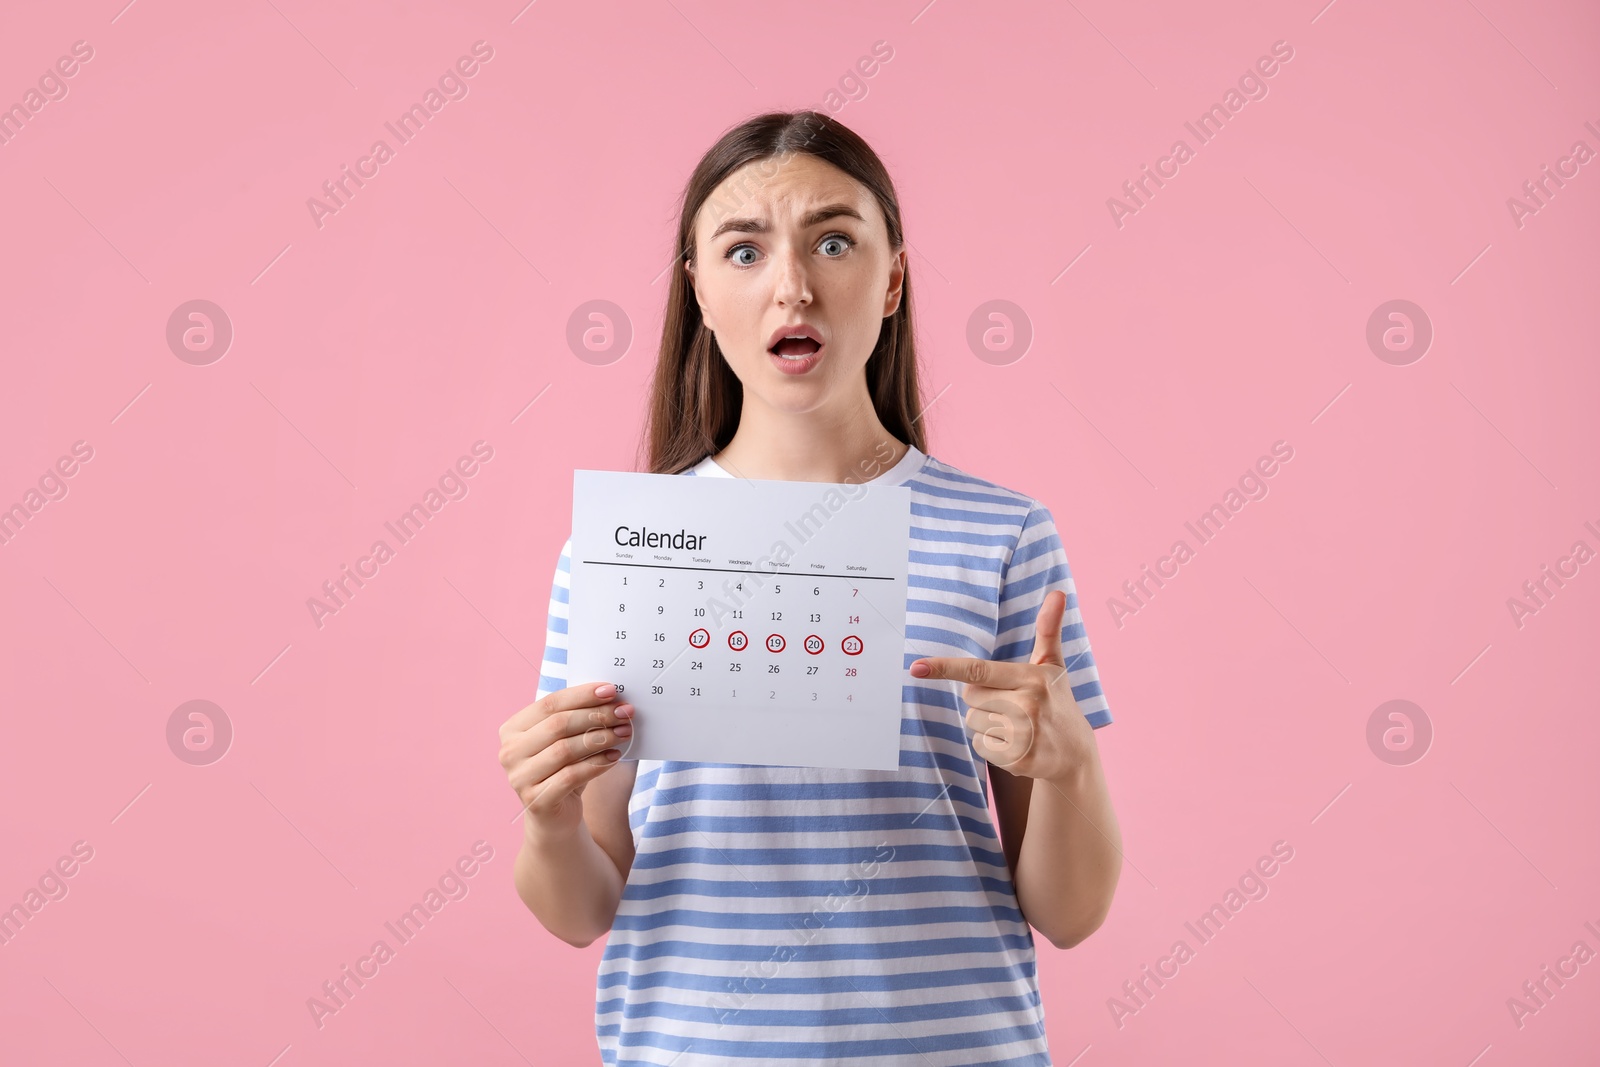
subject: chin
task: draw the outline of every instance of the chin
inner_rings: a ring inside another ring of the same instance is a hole
[[[827,383],[814,380],[782,380],[772,383],[763,382],[761,390],[746,389],[747,396],[753,391],[766,406],[776,411],[794,415],[805,414],[823,408],[832,393]]]

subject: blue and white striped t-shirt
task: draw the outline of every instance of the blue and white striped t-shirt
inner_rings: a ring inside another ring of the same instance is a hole
[[[903,692],[900,769],[890,772],[639,760],[629,812],[636,853],[597,975],[595,1024],[603,1064],[703,1067],[748,1063],[787,1067],[867,1063],[924,1067],[1050,1067],[1031,930],[1022,915],[988,804],[986,765],[970,746],[958,681],[913,679],[907,671]],[[904,484],[912,490],[905,665],[927,655],[1026,662],[1033,648],[1037,610],[1050,589],[1067,592],[1061,642],[1074,698],[1094,728],[1112,722],[1083,626],[1072,576],[1051,513],[1037,500],[967,474],[912,447],[901,462],[868,484]],[[554,579],[539,696],[565,687],[571,541],[563,547]],[[730,477],[708,456],[685,475]]]

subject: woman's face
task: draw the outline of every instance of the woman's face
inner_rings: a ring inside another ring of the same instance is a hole
[[[860,404],[866,395],[864,367],[879,338],[884,319],[899,307],[906,255],[890,248],[884,215],[869,190],[838,168],[804,152],[752,163],[731,174],[710,196],[694,221],[695,260],[687,265],[706,326],[713,332],[722,353],[745,390],[746,404],[753,398],[781,411],[800,413],[826,407],[843,412]],[[803,333],[810,328],[814,341],[774,341],[789,333]]]

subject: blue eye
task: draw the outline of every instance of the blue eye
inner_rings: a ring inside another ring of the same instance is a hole
[[[731,259],[742,249],[754,251],[754,246],[747,244],[738,244],[730,248],[725,254],[725,258]],[[747,266],[751,265],[750,261],[735,260],[740,266]]]
[[[823,239],[822,245],[841,242],[846,246],[837,254],[828,258],[838,258],[855,245],[855,241],[850,237],[843,233],[835,233],[829,235]]]

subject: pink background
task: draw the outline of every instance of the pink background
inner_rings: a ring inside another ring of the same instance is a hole
[[[4,221],[0,507],[19,502],[78,440],[94,454],[0,551],[3,604],[0,906],[17,902],[79,840],[94,854],[0,952],[0,1062],[91,1064],[592,1063],[595,946],[577,951],[545,933],[512,892],[517,803],[496,760],[498,724],[532,699],[574,467],[631,469],[666,287],[673,201],[698,157],[725,127],[766,108],[815,106],[880,39],[894,53],[836,114],[876,147],[899,184],[910,240],[933,455],[1047,502],[1059,520],[1116,723],[1098,734],[1128,849],[1117,901],[1103,929],[1069,953],[1038,943],[1051,1046],[1057,1064],[1573,1064],[1591,1061],[1600,1035],[1600,962],[1591,962],[1519,1029],[1505,1002],[1600,925],[1594,681],[1600,563],[1590,562],[1519,629],[1506,601],[1600,525],[1594,321],[1600,162],[1590,162],[1519,228],[1505,202],[1580,140],[1600,150],[1600,12],[1581,3],[1012,4],[828,3],[776,10],[733,3],[228,3],[115,1],[18,6],[0,40],[0,104],[17,101],[79,39],[95,54],[0,152]],[[479,39],[495,50],[455,99],[320,229],[305,205]],[[344,1008],[317,1028],[305,1004],[481,839],[494,857]],[[1254,100],[1119,229],[1106,205],[1279,39],[1295,51]],[[1280,439],[1295,453],[1222,533],[1120,627],[1106,605]],[[317,626],[305,605],[481,439],[494,457],[343,609]],[[1106,1002],[1166,951],[1277,840],[1295,852],[1254,901],[1119,1028]],[[168,316],[195,298],[220,304],[235,330],[226,356],[203,367],[178,359],[165,341]],[[1423,307],[1435,336],[1420,361],[1391,366],[1366,345],[1368,316],[1395,298]],[[1392,698],[1418,704],[1435,734],[1423,760],[1391,766],[1367,746],[1368,717]],[[168,718],[196,698],[221,707],[235,731],[225,759],[195,767],[167,747]],[[632,347],[608,366],[578,359],[566,341],[569,316],[590,300],[614,301],[632,323]],[[1034,330],[1027,353],[996,366],[967,347],[968,317],[993,298],[1018,304]]]

